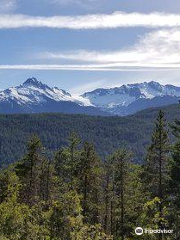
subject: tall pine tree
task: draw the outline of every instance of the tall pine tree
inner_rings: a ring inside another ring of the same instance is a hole
[[[22,201],[30,205],[31,206],[37,202],[41,195],[41,186],[40,177],[42,174],[42,164],[43,160],[42,153],[42,144],[40,140],[37,136],[34,135],[30,140],[28,143],[27,153],[21,161],[17,164],[15,169],[18,176],[23,183],[23,186],[21,195]]]
[[[148,149],[148,153],[147,154],[143,172],[143,177],[144,187],[147,197],[147,202],[157,198],[159,199],[158,204],[159,205],[157,215],[158,213],[158,225],[159,229],[164,229],[166,223],[164,213],[164,208],[166,207],[167,199],[168,180],[169,150],[169,146],[168,133],[166,121],[163,112],[160,110],[155,124],[155,128],[152,135],[151,144]],[[159,233],[159,240],[163,239],[163,235]]]
[[[131,163],[131,153],[124,149],[118,149],[109,159],[106,163],[105,186],[105,195],[104,199],[105,203],[105,229],[108,234],[112,234],[115,239],[119,239],[123,240],[132,237],[134,232],[134,228],[138,223],[138,215],[141,210],[142,202],[141,204],[142,196],[139,175],[139,167]]]
[[[172,203],[171,206],[171,226],[174,230],[176,234],[176,239],[179,239],[180,237],[180,233],[179,229],[180,223],[180,120],[175,120],[175,121],[172,125],[172,132],[175,138],[175,141],[173,145],[172,144],[171,152],[172,158],[170,164],[170,174],[169,187],[170,199]]]
[[[78,173],[79,188],[79,192],[82,196],[82,202],[83,214],[85,218],[85,221],[91,224],[101,222],[101,209],[102,205],[101,201],[102,187],[102,168],[101,164],[100,159],[97,155],[92,144],[85,142],[82,149],[80,159]]]

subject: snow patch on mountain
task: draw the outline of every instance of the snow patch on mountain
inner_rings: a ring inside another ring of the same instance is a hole
[[[172,85],[162,85],[155,81],[140,83],[123,85],[118,87],[107,89],[100,88],[93,91],[85,93],[81,96],[77,95],[72,95],[64,90],[54,87],[50,87],[34,78],[29,78],[24,83],[19,86],[9,88],[0,92],[0,108],[1,112],[15,113],[18,112],[49,112],[53,111],[56,112],[87,113],[96,111],[96,115],[100,113],[110,115],[120,115],[122,116],[134,113],[141,110],[151,107],[156,107],[176,103],[180,97],[180,88]]]
[[[90,103],[88,104],[88,100],[81,98],[78,99],[73,96],[69,93],[63,90],[56,87],[51,88],[45,84],[42,83],[35,78],[30,78],[25,82],[19,86],[10,88],[0,92],[0,101],[15,101],[20,105],[31,104],[35,104],[37,105],[45,102],[50,99],[51,100],[58,102],[63,101],[71,102],[75,102],[81,106],[91,105]]]
[[[124,107],[128,106],[139,99],[152,99],[156,97],[170,96],[173,97],[180,97],[180,87],[176,87],[172,85],[161,85],[160,83],[153,81],[149,82],[123,85],[120,87],[113,88],[107,89],[97,89],[91,92],[88,92],[82,95],[82,97],[89,100],[91,104],[104,110],[106,109],[108,110],[113,109],[116,107]]]

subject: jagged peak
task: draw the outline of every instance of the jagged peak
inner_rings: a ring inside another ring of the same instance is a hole
[[[147,83],[149,84],[162,85],[157,81],[155,81],[153,80]]]
[[[46,84],[44,84],[36,78],[34,77],[30,77],[32,78],[28,78],[22,85],[23,86],[32,86],[44,88],[44,87],[48,87],[49,88]]]
[[[152,81],[148,82],[148,85],[152,87],[157,88],[163,87],[164,86],[159,83],[160,82],[155,81]]]
[[[68,96],[71,97],[71,94],[68,92],[64,90],[57,87],[53,87],[52,89],[54,92],[59,91],[61,91],[63,94]]]

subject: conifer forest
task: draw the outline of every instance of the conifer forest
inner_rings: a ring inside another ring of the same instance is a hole
[[[34,133],[28,140],[26,153],[21,158],[5,167],[1,167],[0,178],[0,240],[134,240],[138,239],[147,240],[180,240],[180,120],[175,120],[169,124],[166,120],[166,114],[160,110],[157,115],[150,137],[150,141],[140,164],[134,161],[134,152],[120,144],[116,150],[104,158],[99,154],[92,141],[85,141],[80,138],[78,132],[73,132],[64,141],[68,142],[67,146],[61,146],[52,154],[42,143],[38,135]],[[173,234],[164,233],[136,235],[135,230],[138,226],[147,229],[173,230]]]

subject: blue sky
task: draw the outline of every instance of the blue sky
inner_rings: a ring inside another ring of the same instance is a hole
[[[180,14],[179,10],[180,0],[153,0],[149,1],[145,0],[65,0],[0,0],[0,89],[4,89],[8,87],[20,84],[28,78],[33,76],[45,83],[51,86],[56,86],[77,94],[100,87],[111,87],[129,83],[156,80],[164,84],[169,83],[180,85],[179,77],[180,73]]]

